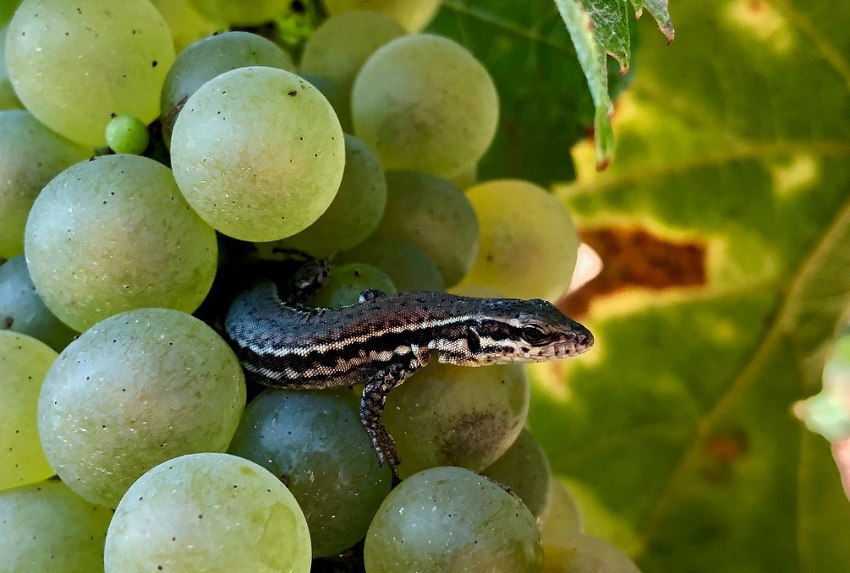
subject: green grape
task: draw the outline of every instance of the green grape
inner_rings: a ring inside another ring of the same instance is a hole
[[[247,67],[229,71],[207,82],[190,97],[177,119],[171,141],[172,165],[181,192],[201,217],[222,233],[245,241],[272,241],[293,235],[310,225],[328,208],[336,193],[343,175],[345,156],[343,133],[331,106],[318,90],[301,78],[287,71],[265,67]]]
[[[79,497],[59,480],[49,480],[0,493],[0,573],[33,573],[50,572],[73,573],[90,573],[103,570],[103,547],[112,512],[109,508],[92,504]]]
[[[0,29],[0,110],[8,110],[23,109],[23,106],[16,95],[9,79],[5,61],[5,46],[7,26]]]
[[[39,431],[47,458],[60,477],[77,493],[92,502],[114,507],[131,483],[151,467],[174,456],[201,451],[224,451],[233,435],[245,404],[246,392],[243,373],[235,356],[225,341],[203,322],[185,313],[167,309],[140,309],[113,316],[91,327],[61,353],[52,366],[44,382],[38,405]]]
[[[0,229],[0,258],[8,259],[23,252],[24,231],[28,215],[37,195],[52,178],[71,165],[90,157],[91,151],[62,137],[46,128],[25,110],[0,111],[0,211],[2,218]]]
[[[162,571],[229,573],[237,571],[307,573],[310,569],[310,537],[304,515],[293,496],[277,477],[255,463],[232,455],[217,453],[198,453],[167,460],[141,476],[129,489],[118,506],[107,533],[104,554],[105,573],[124,573]]]
[[[576,531],[571,535],[556,540],[544,545],[543,573],[641,573],[636,565],[624,554],[608,542]]]
[[[282,246],[299,249],[321,258],[341,250],[350,249],[363,241],[375,230],[384,212],[387,200],[387,182],[380,164],[376,157],[358,138],[345,134],[345,166],[342,180],[334,200],[323,214],[311,225],[299,233],[281,241]]]
[[[211,35],[218,30],[227,27],[222,23],[217,23],[206,18],[197,11],[190,0],[150,0],[164,18],[168,25],[174,42],[175,51],[178,55],[189,45],[200,39]]]
[[[68,345],[78,333],[63,323],[46,307],[36,291],[29,274],[24,256],[21,254],[0,265],[0,330],[6,329],[28,335],[43,342],[58,352]]]
[[[33,206],[26,226],[25,251],[32,280],[47,307],[72,328],[82,331],[99,320],[125,310],[144,307],[164,307],[193,312],[209,291],[216,269],[217,248],[214,231],[196,215],[182,197],[168,168],[148,158],[130,155],[108,155],[72,166],[52,180],[39,195]]]
[[[230,452],[261,464],[284,482],[290,490],[307,517],[314,557],[335,555],[363,538],[371,520],[382,501],[390,491],[391,475],[388,466],[380,467],[370,440],[359,419],[357,398],[353,392],[347,389],[320,392],[268,390],[259,395],[248,407],[231,444]]]
[[[57,355],[55,351],[34,338],[15,332],[0,330],[0,389],[3,399],[0,403],[0,490],[40,481],[55,474],[44,454],[39,439],[37,421],[37,407],[41,386],[47,372]]]
[[[391,17],[377,12],[367,11],[352,11],[333,16],[321,24],[308,39],[305,45],[300,64],[302,74],[318,75],[329,79],[337,84],[344,97],[341,107],[350,110],[350,94],[355,79],[361,67],[372,54],[381,46],[396,38],[405,35],[405,30]]]
[[[560,480],[550,475],[549,484],[549,502],[542,515],[538,516],[538,520],[544,547],[556,543],[556,540],[582,531],[581,518],[575,500]]]
[[[575,228],[565,208],[554,196],[532,183],[518,180],[495,180],[476,185],[465,191],[478,217],[481,234],[481,243],[474,266],[460,284],[475,284],[501,290],[506,296],[518,298],[541,298],[556,301],[568,288],[576,261],[579,242]]]
[[[129,115],[123,114],[115,117],[107,124],[106,131],[106,142],[109,147],[117,153],[124,153],[136,155],[142,154],[148,146],[149,140],[149,136],[146,125],[139,119]]]
[[[445,286],[442,276],[433,262],[417,247],[411,243],[402,239],[384,236],[372,235],[353,249],[342,253],[334,261],[339,263],[360,262],[376,267],[386,273],[399,292],[413,290],[436,291],[445,291]]]
[[[399,473],[403,478],[426,468],[444,465],[462,466],[477,471],[486,467],[505,453],[517,437],[524,425],[529,405],[529,385],[522,365],[516,364],[471,368],[445,364],[432,363],[418,371],[402,385],[389,394],[383,418],[386,427],[395,440],[400,460]]]
[[[466,196],[450,181],[430,175],[409,171],[389,171],[387,175],[387,206],[376,232],[404,239],[419,247],[434,263],[448,287],[458,283],[469,270],[475,261],[479,245],[479,229],[476,214]]]
[[[461,173],[482,156],[489,146],[495,134],[498,120],[498,98],[494,84],[487,71],[468,50],[451,40],[433,35],[419,34],[396,39],[377,50],[363,66],[354,84],[352,94],[352,116],[355,132],[377,155],[386,169],[408,169],[450,178]]]
[[[167,24],[157,10],[146,0],[24,0],[9,25],[6,47],[6,61],[10,78],[18,96],[29,111],[44,124],[67,138],[92,146],[104,146],[106,125],[115,114],[131,114],[147,124],[159,116],[159,96],[166,73],[174,59],[174,48]]]
[[[408,32],[417,32],[424,28],[431,20],[439,9],[440,0],[323,0],[332,15],[341,14],[352,10],[381,12],[390,16],[402,25]]]
[[[533,516],[520,500],[486,478],[466,469],[454,467],[439,467],[423,471],[405,480],[384,500],[368,530],[364,549],[365,569],[367,573],[406,573],[410,571],[429,573],[484,571],[491,573],[519,573],[540,571],[542,556],[540,536]]]
[[[210,20],[236,26],[245,26],[261,24],[271,21],[274,17],[284,12],[289,0],[191,0],[193,7],[201,14]]]
[[[256,34],[237,31],[224,33],[198,40],[180,53],[170,69],[163,85],[161,101],[161,111],[164,137],[168,144],[181,105],[206,82],[230,70],[251,66],[266,66],[294,72],[295,66],[289,55],[271,41]]]
[[[523,501],[535,517],[539,524],[550,503],[550,469],[548,461],[542,449],[528,430],[524,428],[509,449],[481,472],[506,487]]]
[[[347,134],[354,130],[351,123],[350,102],[350,88],[346,92],[335,82],[327,78],[317,75],[303,73],[299,75],[314,86],[322,93],[331,105],[335,112],[340,122],[343,131]]]
[[[361,263],[350,263],[333,267],[326,282],[307,304],[313,307],[333,308],[355,304],[358,302],[360,294],[367,289],[374,289],[386,294],[391,294],[397,292],[391,280],[385,273],[374,267]]]

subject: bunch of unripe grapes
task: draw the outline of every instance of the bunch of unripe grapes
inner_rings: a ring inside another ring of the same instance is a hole
[[[230,28],[260,25],[283,11],[286,1],[24,0],[3,29],[0,107],[0,314],[0,571],[310,571],[503,571],[608,571],[636,570],[627,558],[605,543],[581,533],[575,508],[528,429],[529,381],[519,364],[475,369],[431,364],[390,395],[384,422],[397,441],[402,481],[393,488],[389,469],[380,465],[357,415],[357,388],[318,392],[250,389],[234,354],[215,329],[229,301],[215,285],[249,287],[247,269],[297,252],[332,261],[331,276],[310,304],[329,307],[356,303],[361,291],[444,290],[473,295],[558,299],[570,282],[579,243],[567,212],[553,196],[532,183],[514,180],[476,182],[476,165],[496,134],[499,97],[487,70],[467,50],[450,39],[418,32],[437,10],[437,1],[327,0],[330,16],[309,38],[298,63],[274,41]]]

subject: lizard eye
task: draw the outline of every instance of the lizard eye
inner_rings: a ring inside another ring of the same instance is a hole
[[[522,328],[521,332],[523,339],[533,344],[542,342],[547,338],[547,334],[539,328],[532,326],[527,326]]]

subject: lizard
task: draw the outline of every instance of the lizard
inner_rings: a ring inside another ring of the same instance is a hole
[[[291,389],[316,390],[346,387],[365,382],[360,402],[360,417],[381,464],[388,463],[395,476],[400,462],[392,438],[381,421],[387,394],[435,356],[440,362],[468,366],[552,361],[577,356],[591,348],[595,339],[587,328],[566,316],[551,303],[542,299],[475,298],[441,292],[415,291],[387,294],[372,290],[363,291],[357,304],[338,308],[309,308],[303,304],[307,293],[316,289],[327,275],[326,268],[297,273],[292,294],[282,297],[275,282],[263,280],[237,296],[229,308],[224,323],[224,331],[248,378],[267,386]]]

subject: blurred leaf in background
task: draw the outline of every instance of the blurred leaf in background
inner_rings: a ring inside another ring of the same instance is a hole
[[[673,3],[677,42],[669,48],[647,17],[641,23],[643,42],[632,58],[633,83],[615,100],[616,157],[607,172],[596,174],[593,146],[585,143],[574,151],[577,181],[557,189],[589,243],[601,253],[607,265],[602,275],[564,303],[565,309],[591,326],[597,336],[597,348],[583,359],[535,368],[536,387],[531,412],[532,431],[546,449],[555,472],[567,479],[579,496],[589,532],[607,537],[629,552],[645,572],[850,571],[850,511],[826,440],[807,431],[790,413],[792,403],[820,391],[823,360],[850,296],[850,26],[850,4],[845,2],[768,0],[722,0],[710,3],[690,1]],[[504,105],[502,131],[481,169],[482,176],[525,176],[545,183],[571,179],[567,149],[593,122],[593,107],[571,45],[553,8],[537,2],[447,0],[433,28],[464,43],[484,61],[496,79]]]

